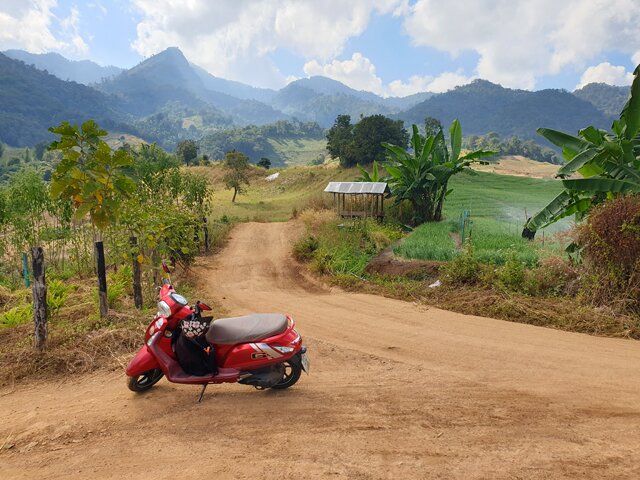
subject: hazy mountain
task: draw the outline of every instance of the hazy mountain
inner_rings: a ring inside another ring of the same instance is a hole
[[[524,139],[542,140],[536,133],[537,127],[546,127],[574,133],[588,125],[604,128],[610,125],[610,118],[590,103],[566,91],[552,89],[537,91],[513,90],[482,80],[476,80],[470,84],[456,88],[448,92],[434,96],[396,116],[408,124],[423,124],[426,116],[435,117],[447,126],[456,118],[460,119],[464,135],[481,134],[496,132],[504,139],[514,135]]]
[[[420,92],[408,96],[402,97],[390,97],[382,99],[384,105],[385,105],[389,108],[398,112],[409,109],[418,104],[432,97],[437,94],[429,92]]]
[[[621,111],[629,97],[630,91],[629,87],[618,86],[614,86],[603,83],[592,83],[572,92],[575,96],[591,103],[599,110],[605,114],[612,117],[618,117]]]
[[[191,65],[178,48],[168,48],[115,77],[98,85],[102,91],[116,95],[122,99],[124,107],[130,113],[140,116],[152,115],[171,104],[191,108],[213,107],[233,116],[238,123],[245,124],[249,123],[262,124],[288,118],[284,114],[259,101],[238,98],[223,92],[212,90],[206,86],[216,84],[221,85],[227,82],[207,74],[202,70]],[[227,90],[233,87],[233,81],[224,86]]]
[[[310,77],[312,78],[294,81],[279,91],[274,97],[271,102],[274,107],[291,116],[306,121],[314,121],[326,128],[331,126],[339,114],[350,114],[355,121],[362,115],[366,116],[378,113],[389,114],[392,110],[383,105],[383,99],[370,92],[361,92],[354,90],[339,82],[323,77]]]
[[[271,89],[253,87],[240,82],[228,80],[213,76],[204,69],[192,63],[191,66],[200,79],[206,89],[219,92],[239,99],[250,100],[255,100],[267,103],[275,96],[276,91]]]
[[[14,59],[22,61],[28,65],[32,65],[39,70],[45,70],[49,73],[63,80],[73,81],[87,85],[99,82],[106,78],[112,77],[121,73],[123,69],[113,66],[103,66],[88,60],[76,61],[70,60],[56,53],[34,54],[21,50],[8,50],[3,53],[7,56]]]
[[[0,141],[13,146],[30,146],[44,140],[50,140],[54,137],[46,130],[50,127],[55,126],[64,120],[79,124],[89,119],[94,119],[107,129],[117,129],[121,131],[129,131],[122,123],[126,117],[115,108],[113,100],[92,88],[78,83],[63,81],[55,76],[0,54]]]

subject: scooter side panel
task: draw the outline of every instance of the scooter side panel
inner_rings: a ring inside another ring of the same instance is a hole
[[[284,333],[277,336],[268,338],[260,341],[233,346],[230,351],[226,352],[221,366],[225,368],[232,368],[240,370],[251,370],[276,364],[289,359],[299,352],[301,346],[301,342],[291,343],[300,338],[295,329],[291,328]],[[293,349],[289,352],[282,352],[273,347],[285,347]]]

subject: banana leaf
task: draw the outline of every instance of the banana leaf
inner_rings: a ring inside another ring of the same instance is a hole
[[[582,139],[556,130],[544,128],[538,128],[537,133],[543,136],[552,143],[563,149],[563,156],[566,150],[567,154],[572,156],[569,159],[576,155],[579,152],[591,146],[590,143]]]
[[[640,183],[624,180],[596,177],[590,177],[592,178],[572,179],[563,180],[563,185],[568,189],[581,192],[592,192],[617,193],[640,192]]]
[[[589,148],[584,150],[578,154],[571,160],[562,166],[558,171],[556,175],[557,177],[561,177],[568,176],[572,174],[576,171],[583,167],[586,163],[590,162],[598,153],[598,149],[594,148]]]
[[[631,95],[621,113],[621,119],[623,119],[626,125],[626,128],[624,132],[624,137],[629,140],[635,136],[640,128],[640,65],[637,66],[634,72],[634,79],[631,88]]]

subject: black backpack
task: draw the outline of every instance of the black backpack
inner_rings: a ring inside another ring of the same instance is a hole
[[[217,369],[213,347],[209,345],[205,337],[207,331],[212,318],[199,318],[193,315],[187,319],[183,320],[180,331],[174,345],[174,349],[179,362],[184,371],[192,375],[201,376],[213,374],[217,374]]]

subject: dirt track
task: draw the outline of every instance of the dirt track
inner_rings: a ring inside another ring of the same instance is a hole
[[[640,478],[640,343],[586,336],[448,312],[384,298],[330,291],[302,275],[289,258],[289,248],[297,228],[291,224],[244,224],[237,227],[224,254],[200,261],[197,270],[212,298],[220,299],[233,314],[254,311],[285,311],[293,315],[310,349],[313,373],[287,392],[260,392],[241,385],[211,386],[202,404],[196,404],[197,388],[160,383],[146,395],[137,396],[126,390],[122,374],[107,373],[57,384],[45,383],[0,392],[0,443],[16,444],[12,449],[0,451],[0,478],[77,479],[94,478],[160,479],[281,478],[458,478],[463,479]]]

